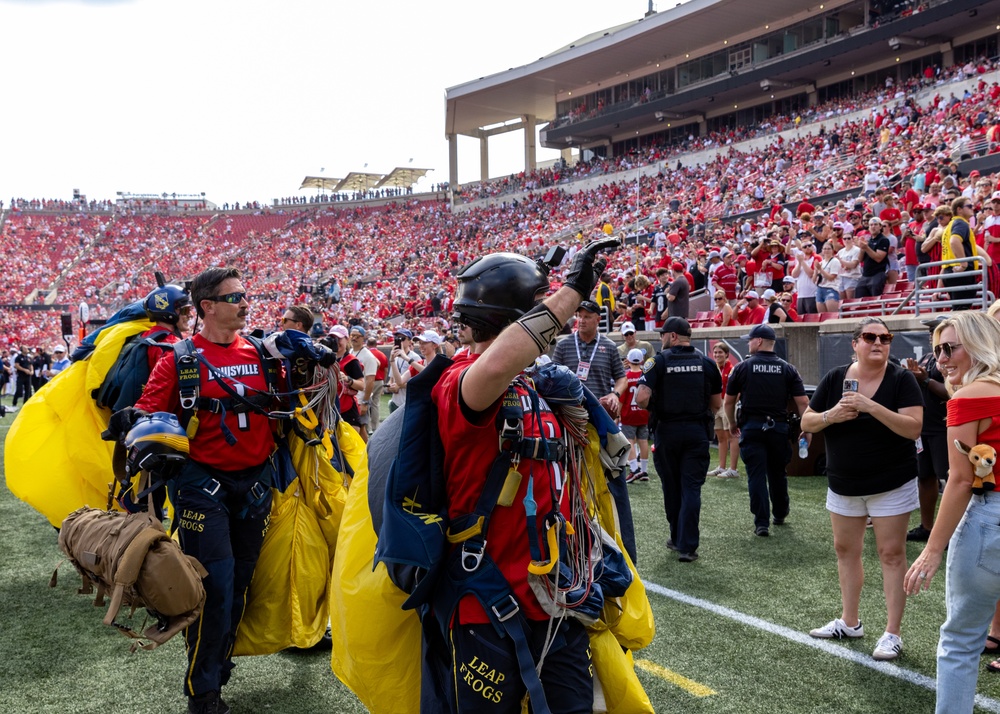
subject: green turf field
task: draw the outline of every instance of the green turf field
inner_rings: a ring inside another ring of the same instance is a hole
[[[805,633],[839,615],[839,593],[828,517],[824,509],[825,482],[818,478],[791,478],[792,510],[786,526],[773,528],[770,539],[753,536],[745,480],[707,480],[703,494],[701,560],[683,565],[662,546],[666,539],[660,486],[653,475],[650,482],[630,485],[639,543],[639,570],[649,586],[658,631],[653,645],[636,654],[640,676],[658,712],[677,714],[851,712],[932,712],[937,629],[944,618],[943,578],[937,577],[930,592],[910,600],[903,622],[904,655],[894,663],[874,664],[869,655],[886,621],[872,533],[865,553],[868,578],[861,608],[867,636],[846,644],[812,641]],[[180,680],[185,658],[180,637],[157,651],[128,654],[129,641],[101,624],[102,611],[93,608],[90,597],[75,595],[78,580],[70,565],[62,567],[57,589],[47,588],[48,577],[61,559],[52,527],[0,486],[0,600],[4,623],[0,646],[0,713],[179,712],[185,710]],[[224,696],[238,714],[265,712],[307,714],[365,711],[330,671],[328,653],[298,652],[241,659]],[[980,679],[983,711],[1000,712],[1000,676],[984,671]],[[5,436],[10,416],[0,422],[0,436]],[[908,556],[912,560],[920,550],[912,543]]]

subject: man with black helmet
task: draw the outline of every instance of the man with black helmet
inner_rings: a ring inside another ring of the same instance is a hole
[[[736,366],[729,377],[724,404],[732,435],[739,438],[741,456],[746,466],[750,504],[756,536],[769,536],[772,506],[775,525],[784,525],[790,506],[786,470],[791,454],[789,437],[788,402],[791,398],[800,417],[808,405],[802,380],[794,366],[774,354],[776,334],[768,325],[757,325],[743,338],[749,340],[750,357]],[[737,400],[742,404],[738,421],[736,414]]]
[[[654,424],[654,463],[662,484],[665,511],[671,533],[666,548],[677,551],[680,562],[692,562],[698,558],[701,493],[710,461],[709,442],[714,423],[714,415],[722,405],[721,390],[721,374],[713,361],[690,345],[691,328],[687,320],[680,317],[668,317],[662,328],[662,350],[654,359],[645,363],[636,396],[636,404],[650,410]]]
[[[469,353],[459,354],[433,387],[432,398],[438,410],[446,485],[447,508],[452,527],[478,507],[487,474],[499,453],[497,418],[507,418],[510,408],[527,403],[519,422],[525,438],[549,441],[560,438],[563,428],[548,406],[520,375],[545,350],[595,284],[595,257],[600,250],[617,246],[615,239],[593,243],[576,254],[559,290],[536,305],[548,289],[547,270],[522,255],[502,253],[482,257],[462,270],[454,304],[455,320],[472,329]],[[560,508],[559,493],[565,486],[557,460],[522,457],[516,463],[517,489],[508,507],[497,505],[490,516],[489,533],[479,558],[501,573],[513,595],[491,609],[505,618],[497,623],[472,593],[458,596],[454,619],[448,620],[452,665],[445,691],[450,692],[450,711],[520,712],[525,691],[530,691],[534,711],[547,711],[545,701],[558,702],[561,711],[591,712],[593,689],[588,639],[584,626],[573,618],[552,621],[527,582],[533,547],[544,537],[541,515]],[[526,647],[536,663],[549,634],[555,638],[545,656],[541,675],[534,674],[534,662],[523,662]],[[496,631],[515,622],[525,630],[527,645]],[[508,614],[510,600],[515,602],[514,611]],[[438,599],[435,609],[447,609]]]

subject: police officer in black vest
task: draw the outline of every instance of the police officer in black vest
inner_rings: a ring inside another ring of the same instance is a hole
[[[652,360],[647,360],[637,389],[636,403],[650,411],[655,446],[654,463],[662,484],[665,510],[670,532],[667,549],[678,551],[680,562],[692,562],[698,558],[701,491],[710,462],[709,441],[713,428],[714,414],[721,406],[721,374],[713,361],[690,346],[691,328],[687,320],[675,316],[667,319],[662,328],[662,351]]]
[[[773,353],[776,336],[772,328],[766,325],[756,325],[744,338],[749,340],[750,357],[735,367],[729,377],[725,399],[726,416],[730,419],[731,434],[740,438],[740,453],[747,469],[751,512],[754,516],[755,534],[768,537],[772,508],[775,525],[783,525],[788,514],[790,502],[785,468],[791,456],[787,403],[791,397],[800,416],[808,405],[802,380],[796,369]],[[741,407],[738,421],[736,415],[737,400]]]

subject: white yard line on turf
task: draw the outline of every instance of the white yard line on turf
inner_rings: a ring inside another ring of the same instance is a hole
[[[934,679],[891,663],[872,659],[870,655],[860,653],[832,643],[831,641],[813,638],[808,635],[729,608],[664,587],[648,580],[642,581],[648,591],[713,613],[751,627],[780,636],[792,641],[872,669],[884,674],[933,691],[937,690]],[[975,702],[977,707],[989,712],[1000,714],[1000,701],[977,693]]]

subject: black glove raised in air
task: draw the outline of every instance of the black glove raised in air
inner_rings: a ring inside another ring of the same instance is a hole
[[[591,242],[574,255],[570,266],[566,274],[564,284],[577,292],[585,299],[589,298],[594,286],[608,264],[604,257],[596,258],[601,251],[617,249],[621,245],[618,239],[609,237]]]
[[[108,428],[101,435],[102,440],[120,442],[128,433],[137,421],[141,418],[150,415],[146,411],[132,407],[127,407],[114,413],[110,418]]]

